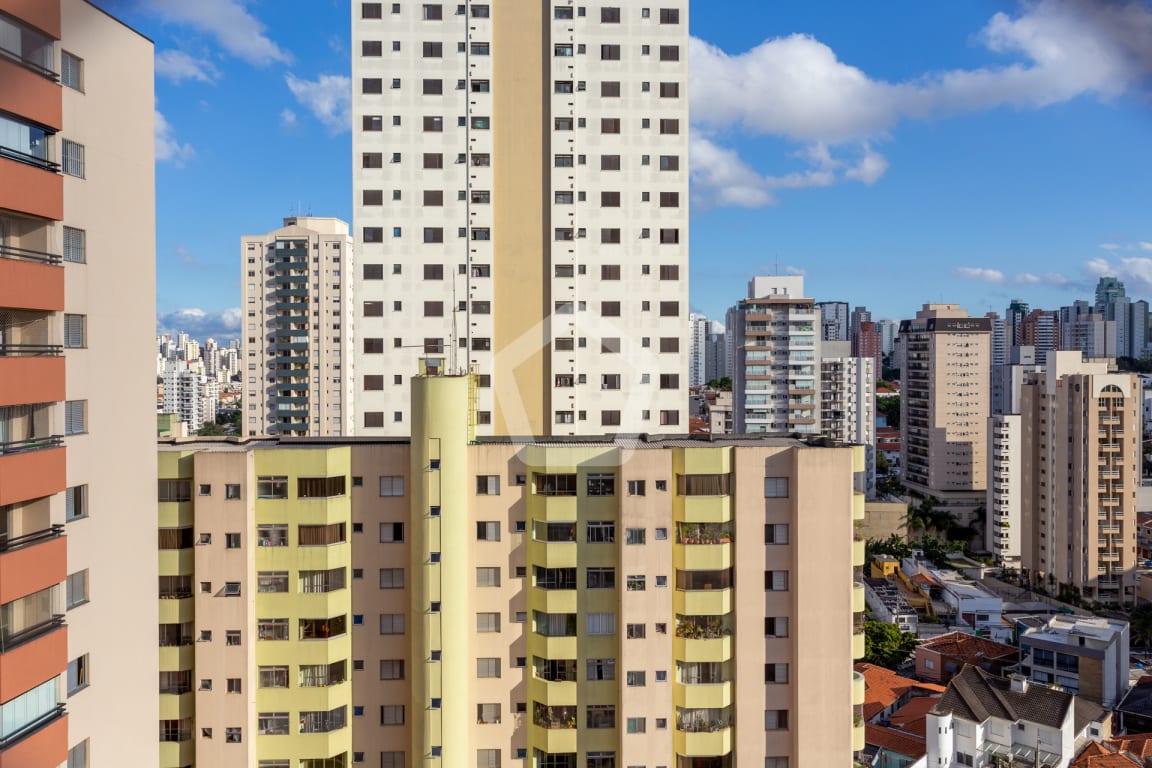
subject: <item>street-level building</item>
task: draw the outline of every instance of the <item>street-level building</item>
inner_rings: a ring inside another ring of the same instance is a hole
[[[1016,620],[1021,651],[1020,672],[1034,682],[1055,686],[1110,709],[1119,703],[1129,688],[1129,656],[1130,636],[1128,622],[1104,617],[1059,614],[1047,618],[1027,617]]]

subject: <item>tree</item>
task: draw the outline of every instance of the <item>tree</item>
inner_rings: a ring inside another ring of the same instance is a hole
[[[223,427],[213,421],[208,421],[203,424],[201,428],[196,434],[198,436],[221,436],[225,434]]]
[[[707,382],[707,386],[713,389],[723,391],[732,391],[732,379],[726,376],[719,379],[713,379]]]
[[[876,469],[878,474],[887,475],[890,470],[890,463],[886,454],[879,450],[876,454]]]
[[[917,644],[916,635],[901,632],[896,625],[871,619],[865,619],[865,652],[864,661],[894,670],[913,652]]]
[[[896,428],[900,427],[900,395],[892,395],[890,396],[876,396],[876,412],[885,416],[888,425]]]
[[[911,556],[912,547],[894,532],[886,540],[868,539],[866,543],[866,562],[870,562],[875,554],[886,554],[901,559]]]
[[[1128,618],[1130,625],[1130,634],[1132,646],[1142,646],[1146,649],[1152,646],[1152,605],[1142,605],[1134,608],[1129,612]]]

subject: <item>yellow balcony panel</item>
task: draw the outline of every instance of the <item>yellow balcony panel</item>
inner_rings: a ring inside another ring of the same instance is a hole
[[[855,660],[859,660],[865,657],[865,635],[862,633],[853,635],[852,646],[852,658]]]
[[[174,599],[159,599],[159,623],[163,624],[170,623],[181,623],[193,621],[195,614],[193,597]]]
[[[685,449],[676,449],[673,458],[674,471],[678,474],[725,474],[731,472],[731,450],[724,447],[692,447]]]
[[[732,702],[733,687],[731,681],[711,684],[675,684],[673,692],[673,701],[675,706],[690,708],[705,708],[720,709],[730,706]]]
[[[548,706],[575,706],[578,702],[578,684],[574,681],[563,682],[557,681],[548,681],[535,677],[529,679],[528,692],[528,698]]]
[[[865,586],[859,582],[854,582],[853,587],[852,612],[859,613],[864,611],[866,607]]]
[[[324,570],[349,566],[351,559],[351,548],[348,542],[323,546],[285,547],[261,547],[256,549],[256,562],[258,570]]]
[[[732,552],[733,546],[729,544],[716,544],[712,545],[675,545],[673,553],[674,568],[684,570],[722,570],[732,567]]]
[[[195,739],[191,739],[181,742],[160,742],[160,768],[179,768],[183,766],[190,765],[195,762]]]
[[[533,588],[534,595],[530,595],[530,602],[533,609],[552,614],[577,613],[577,590],[559,589],[546,590]]]
[[[866,454],[865,447],[861,445],[852,446],[853,458],[853,472],[858,473],[866,471]]]
[[[549,496],[531,495],[528,503],[530,515],[533,519],[557,522],[564,521],[575,521],[577,517],[577,496]]]
[[[298,677],[290,677],[290,687],[287,692],[283,689],[257,689],[257,704],[263,707],[260,711],[275,711],[277,702],[283,702],[290,697],[293,710],[306,711],[329,711],[341,706],[352,707],[352,693],[350,681],[326,686],[312,686],[302,687],[298,686]],[[346,674],[351,674],[351,662],[348,663]],[[289,675],[297,675],[296,669],[292,668]]]
[[[159,719],[177,719],[193,717],[195,713],[195,692],[190,691],[182,694],[160,694]]]
[[[192,575],[195,571],[195,552],[193,548],[165,550],[159,550],[159,575]]]
[[[862,537],[853,541],[853,556],[852,563],[854,567],[861,567],[865,565],[866,549],[865,551],[866,542]]]
[[[532,564],[547,568],[576,567],[578,563],[578,545],[574,542],[533,542],[529,547],[529,560]]]
[[[730,753],[733,748],[733,735],[734,728],[728,727],[712,732],[686,732],[677,730],[674,734],[674,749],[677,754],[691,757],[698,756],[721,756]]]
[[[194,511],[194,504],[190,502],[183,502],[177,503],[166,502],[158,504],[158,528],[185,527],[194,525],[195,516]]]
[[[544,658],[557,659],[569,659],[580,658],[577,649],[577,637],[544,637],[534,634],[529,634],[528,650],[530,655],[534,654]]]
[[[577,735],[580,731],[575,728],[545,728],[532,724],[529,730],[528,739],[529,755],[532,749],[539,749],[544,752],[557,753],[572,753],[577,752]]]
[[[338,730],[327,733],[297,733],[290,737],[293,741],[292,748],[293,754],[300,759],[313,758],[326,758],[332,755],[351,751],[351,729],[350,725]],[[289,726],[298,731],[299,726],[290,719]],[[349,718],[352,716],[349,710]]]
[[[860,752],[866,747],[866,735],[864,725],[862,721],[860,724],[853,727],[852,734],[852,748],[854,752]]]
[[[691,497],[677,497],[677,506],[682,506],[677,515],[674,507],[674,516],[677,521],[684,522],[718,523],[731,521],[732,517],[732,507],[731,496],[693,496]]]
[[[853,705],[861,705],[865,702],[866,688],[864,674],[853,671]]]
[[[687,662],[720,662],[730,660],[732,656],[732,636],[719,637],[721,638],[701,639],[678,637],[674,638],[673,645],[673,654],[675,659]]]
[[[195,650],[193,645],[185,645],[181,646],[168,646],[159,648],[160,658],[159,670],[164,671],[174,671],[192,669],[194,665]]]
[[[853,521],[863,521],[866,516],[866,501],[865,494],[861,493],[853,493]]]
[[[729,613],[733,610],[733,589],[713,589],[692,591],[678,590],[674,592],[673,604],[675,613],[684,615],[723,615]]]

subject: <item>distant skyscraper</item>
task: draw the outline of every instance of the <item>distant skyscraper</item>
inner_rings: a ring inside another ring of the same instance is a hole
[[[882,370],[883,355],[882,350],[882,339],[881,332],[876,323],[866,320],[859,323],[858,329],[853,336],[851,344],[852,356],[862,358],[867,358],[873,360],[872,372],[878,378]]]
[[[1077,300],[1072,305],[1061,307],[1058,314],[1060,349],[1068,351],[1082,351],[1087,358],[1098,358],[1117,357],[1117,330],[1115,321],[1109,320],[1093,306],[1082,300]]]
[[[1006,335],[1006,346],[1013,346],[1023,344],[1021,335],[1024,318],[1029,314],[1029,304],[1019,299],[1013,299],[1009,304],[1005,313]]]
[[[850,337],[848,302],[839,301],[825,301],[816,303],[821,319],[821,338],[825,341],[848,341]]]
[[[419,357],[436,355],[446,369],[476,372],[477,433],[484,435],[554,435],[686,431],[688,410],[689,0],[667,0],[660,6],[511,2],[479,3],[353,3],[353,196],[357,259],[356,434],[406,436],[413,430],[407,394]],[[383,315],[367,315],[362,308],[383,305]]]
[[[689,327],[688,339],[689,379],[688,383],[690,387],[700,386],[707,381],[706,374],[707,369],[706,362],[707,353],[706,349],[709,333],[710,322],[705,315],[690,312],[688,319]]]
[[[1007,336],[1006,321],[1000,318],[996,312],[989,312],[984,316],[990,320],[992,329],[990,339],[991,366],[1003,365],[1007,360],[1007,351],[1010,346]]]
[[[239,427],[242,435],[281,434],[301,436],[333,436],[351,432],[352,363],[353,359],[351,271],[354,263],[352,241],[346,223],[334,218],[288,217],[280,229],[241,238],[242,304],[245,310],[243,359],[249,368],[242,375],[244,406]],[[382,301],[365,301],[362,311],[369,317],[382,317],[386,311]],[[394,385],[390,377],[368,375],[364,385],[381,390]]]
[[[1101,310],[1117,298],[1122,298],[1126,297],[1126,293],[1124,285],[1117,277],[1111,276],[1103,276],[1099,278],[1097,286],[1095,290],[1095,307],[1099,310]]]
[[[820,427],[819,376],[819,332],[816,324],[819,316],[811,299],[803,297],[803,277],[799,276],[754,277],[749,283],[748,298],[741,301],[736,312],[736,359],[734,363],[734,419],[736,432],[759,433],[817,433]]]
[[[1033,309],[1021,321],[1018,326],[1018,345],[1034,347],[1035,353],[1035,362],[1041,364],[1045,363],[1048,354],[1058,349],[1060,337],[1057,312],[1038,309]]]
[[[850,344],[846,341],[831,342],[823,341],[820,348],[821,361],[820,374],[820,399],[821,434],[841,442],[866,446],[866,463],[867,493],[872,497],[875,493],[876,398],[874,360],[868,357],[854,357],[850,355]]]
[[[899,322],[892,320],[887,319],[876,322],[881,334],[881,351],[884,356],[890,355],[894,352],[895,346],[895,339],[899,330]]]
[[[853,309],[849,321],[849,339],[853,341],[860,330],[861,322],[872,322],[872,313],[866,307],[858,306]]]
[[[728,336],[724,325],[714,321],[710,323],[705,345],[705,381],[717,380],[727,377],[731,378],[731,371],[728,361],[728,349],[727,340]]]

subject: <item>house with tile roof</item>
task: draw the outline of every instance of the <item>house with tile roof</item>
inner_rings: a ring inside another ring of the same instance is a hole
[[[959,631],[954,631],[921,642],[914,651],[916,676],[920,679],[945,684],[966,665],[972,665],[996,675],[1003,674],[1006,668],[1015,665],[1019,658],[1019,650],[1015,647]]]
[[[1089,740],[1100,740],[1110,726],[1109,714],[1099,706],[1066,692],[1031,683],[1024,676],[999,677],[973,666],[965,666],[950,682],[940,701],[926,716],[927,765],[936,768],[959,766],[991,767],[1026,766],[1037,768],[1068,768],[1076,754]]]
[[[1073,768],[1146,768],[1147,764],[1143,759],[1113,746],[1108,742],[1099,743],[1089,741],[1069,766]]]

